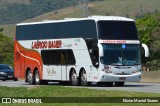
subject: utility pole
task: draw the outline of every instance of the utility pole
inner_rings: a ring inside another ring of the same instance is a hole
[[[87,17],[89,14],[89,10],[88,6],[89,2],[88,0],[84,0],[83,4],[83,8],[84,10],[83,9],[84,13],[84,17]]]
[[[89,16],[89,0],[77,0],[79,1],[81,6],[80,7],[83,11],[83,17],[85,17]]]

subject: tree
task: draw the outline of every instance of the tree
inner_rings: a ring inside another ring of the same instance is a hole
[[[138,19],[136,22],[138,30],[139,35],[141,42],[142,42],[148,45],[149,46],[150,54],[150,58],[149,60],[142,58],[142,60],[144,63],[149,65],[151,70],[160,70],[160,51],[159,46],[160,48],[160,21],[159,23],[160,17],[160,13],[155,13],[157,14],[149,14],[143,17]]]
[[[0,33],[2,33],[4,29],[2,28],[0,28]]]
[[[8,64],[12,66],[13,66],[13,40],[10,38],[6,36],[2,33],[3,29],[4,28],[0,28],[0,63],[3,64]]]

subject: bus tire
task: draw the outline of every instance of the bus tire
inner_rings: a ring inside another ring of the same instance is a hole
[[[33,83],[34,85],[33,81],[34,83],[33,79],[33,75],[30,69],[27,74],[28,83],[32,85]]]
[[[124,83],[126,82],[115,82],[115,85],[118,86],[124,86]]]
[[[18,78],[15,78],[12,80],[17,81],[18,81]]]
[[[75,70],[74,69],[71,73],[70,78],[70,85],[75,86],[79,85],[78,84],[78,77]]]
[[[83,69],[80,75],[80,85],[83,86],[87,86],[88,84],[87,79],[87,75],[84,69]]]
[[[40,71],[36,70],[34,76],[34,81],[35,85],[40,85],[41,82],[39,72]]]

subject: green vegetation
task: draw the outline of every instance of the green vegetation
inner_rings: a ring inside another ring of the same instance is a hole
[[[13,66],[13,40],[10,38],[6,36],[2,33],[3,29],[2,27],[0,30],[0,63],[3,64],[8,64],[12,66]]]
[[[46,86],[41,86],[25,87],[11,87],[13,88],[7,87],[0,87],[0,97],[125,97],[123,98],[128,97],[160,97],[160,94],[152,93],[146,93],[136,92],[118,91],[100,90],[96,90],[84,88],[76,88],[66,87],[55,85],[57,86],[48,85],[44,85]],[[86,105],[92,106],[101,105],[112,105],[114,104],[104,103],[93,103],[86,103],[82,105]],[[139,105],[140,106],[143,104],[136,104],[136,105],[131,103],[127,104],[126,102],[125,104],[121,103],[121,104],[116,103],[113,105],[124,106],[124,105],[131,106],[135,106]],[[78,106],[82,104],[74,103],[65,103],[65,105],[71,105]],[[54,105],[63,105],[60,103],[54,103]],[[35,106],[37,104],[31,104]],[[145,103],[146,106],[148,105],[150,105]]]
[[[44,17],[42,15],[42,19],[39,20],[41,21],[47,19],[60,19],[68,17],[81,17],[83,16],[83,12],[80,6],[81,5],[75,6],[78,4],[80,4],[79,0],[32,0],[1,0],[0,3],[0,23],[3,24],[13,24],[21,22],[25,20],[30,19],[37,16],[41,15],[45,13],[52,12],[49,14],[45,14],[48,16]],[[89,6],[89,14],[92,15],[113,15],[124,16],[133,18],[137,18],[141,16],[142,14],[146,14],[160,11],[160,5],[159,7],[160,1],[158,0],[111,0],[88,0],[90,1]],[[68,7],[72,6],[73,12],[70,12],[66,13],[66,9],[65,8],[61,15],[61,11],[59,15],[59,9],[67,7]],[[93,2],[95,1],[100,1],[98,2]]]
[[[95,90],[84,88],[77,88],[65,87],[57,85],[56,86],[48,85],[43,86],[42,84],[42,86],[38,86],[26,87],[2,87],[1,85],[0,90],[0,97],[160,97],[160,94],[158,93],[149,93],[135,92],[119,91],[101,90]]]
[[[15,25],[13,24],[9,24],[7,25],[0,25],[0,29],[1,28],[5,29],[3,30],[3,34],[13,38],[15,34]]]
[[[0,9],[0,23],[2,24],[6,24],[17,23],[33,17],[43,14],[47,12],[48,12],[58,9],[70,6],[72,6],[76,5],[76,4],[75,0],[53,0],[55,1],[51,0],[30,0],[29,3],[24,4],[20,3],[8,3],[4,4],[3,8]]]
[[[118,16],[123,16],[132,18],[136,19],[146,14],[152,13],[160,11],[160,5],[159,7],[160,1],[158,0],[123,0],[104,0],[97,2],[93,2],[89,3],[88,8],[89,12],[87,13],[90,15],[101,15]],[[26,22],[40,21],[45,20],[63,19],[69,17],[83,17],[83,12],[82,6],[78,5],[73,7],[63,9],[50,12],[37,17],[32,18],[34,19],[30,19]]]
[[[1,1],[7,1],[5,2],[0,2],[0,28],[4,28],[5,29],[3,33],[8,36],[12,36],[13,38],[15,31],[15,24],[19,23],[25,20],[25,22],[31,22],[36,21],[49,20],[62,19],[70,17],[82,17],[83,15],[82,6],[78,1],[82,1],[80,0],[70,0],[67,2],[68,0],[37,0],[38,1],[36,2],[32,2],[29,0],[0,0]],[[112,15],[129,17],[135,19],[141,17],[145,14],[149,14],[160,11],[160,0],[88,0],[92,2],[90,4],[89,2],[89,15],[108,15],[112,16]],[[41,1],[46,2],[42,6]],[[10,25],[3,25],[9,23],[14,23]],[[100,1],[98,2],[93,2],[94,1]],[[56,6],[54,6],[54,1],[55,3]],[[47,2],[49,6],[47,6]],[[33,0],[33,1],[37,1],[35,0]],[[79,5],[75,5],[78,4],[79,3]],[[67,7],[70,6],[72,7]],[[63,8],[66,7],[68,8]]]
[[[10,0],[3,0],[1,1],[0,2],[0,23],[3,24],[9,24],[18,23],[27,19],[34,18],[32,17],[38,16],[45,13],[53,11],[58,9],[67,7],[74,6],[78,3],[77,0],[23,0],[25,2],[22,2],[22,0],[18,0],[14,1],[14,2]],[[90,0],[93,1],[99,1],[97,0]]]
[[[143,59],[143,61],[148,67],[149,65],[150,70],[160,70],[160,47],[159,49],[160,45],[160,13],[155,13],[157,14],[147,15],[142,18],[141,18],[136,21],[139,33],[139,34],[141,41],[149,46],[150,54],[150,58],[148,59]]]

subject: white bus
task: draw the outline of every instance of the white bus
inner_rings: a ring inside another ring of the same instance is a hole
[[[144,43],[143,47],[138,38],[136,26],[134,20],[127,18],[123,17],[111,16],[93,16],[86,18],[70,18],[62,20],[24,23],[17,24],[16,28],[16,32],[14,46],[14,61],[15,77],[24,79],[30,84],[44,84],[50,81],[62,82],[65,83],[70,82],[70,84],[74,86],[79,85],[85,86],[93,82],[100,84],[104,84],[112,86],[114,82],[116,86],[123,86],[126,81],[140,81],[142,68],[141,65],[141,47],[145,48],[145,57],[149,56],[148,48]]]

